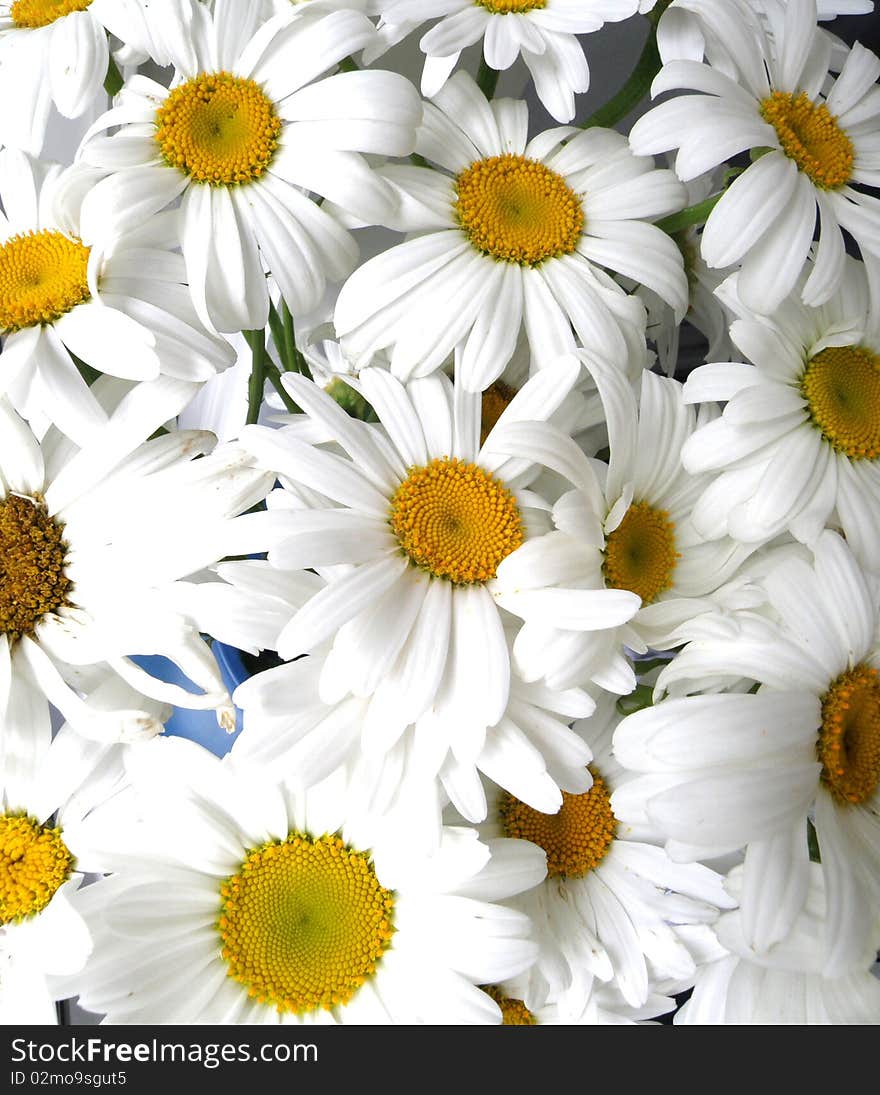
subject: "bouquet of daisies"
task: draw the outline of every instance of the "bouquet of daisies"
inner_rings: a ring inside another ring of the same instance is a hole
[[[880,1014],[880,550],[880,58],[857,41],[847,46],[823,22],[873,9],[863,0],[567,0],[3,0],[0,16],[0,1019],[54,1023],[56,1001],[71,998],[109,1023],[619,1024],[624,1023],[873,1023]],[[585,118],[594,32],[625,19],[643,53],[610,99]],[[214,751],[172,732],[177,711],[211,712],[226,743]],[[252,671],[233,689],[217,661],[220,645],[244,651]]]

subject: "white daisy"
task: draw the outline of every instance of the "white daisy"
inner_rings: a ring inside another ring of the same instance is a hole
[[[604,697],[593,717],[574,724],[593,752],[591,789],[579,795],[565,795],[561,809],[552,816],[536,811],[505,791],[493,795],[489,819],[479,830],[484,838],[507,837],[535,843],[547,853],[547,880],[508,902],[531,916],[540,950],[536,963],[519,980],[524,1004],[530,1009],[554,1002],[567,1021],[575,1021],[587,1011],[594,985],[608,983],[630,1008],[642,1008],[659,983],[691,984],[697,970],[694,958],[677,930],[679,925],[705,925],[715,920],[719,909],[734,904],[723,889],[721,877],[705,866],[675,864],[661,848],[650,842],[651,834],[645,826],[636,829],[620,821],[612,807],[611,796],[626,776],[611,754],[611,736],[618,719],[612,697]]]
[[[32,160],[23,153],[4,148],[0,153],[0,330],[3,357],[0,388],[26,417],[33,406],[79,444],[86,444],[107,417],[79,371],[72,355],[101,372],[134,381],[151,380],[162,374],[189,382],[203,381],[230,364],[234,356],[228,344],[206,332],[195,314],[186,285],[183,260],[174,252],[172,213],[120,238],[108,237],[104,209],[87,195],[97,176],[92,170],[61,169]]]
[[[575,453],[576,488],[560,495],[552,509],[554,530],[502,562],[497,573],[506,588],[497,598],[502,607],[526,620],[514,646],[517,667],[527,680],[545,679],[552,688],[570,688],[588,680],[612,691],[627,693],[636,685],[632,669],[620,651],[622,643],[639,652],[680,645],[679,628],[697,614],[715,609],[714,592],[733,576],[752,549],[727,538],[706,544],[693,528],[689,512],[706,483],[685,473],[680,460],[681,447],[698,423],[693,411],[683,404],[680,383],[645,372],[642,376],[640,406],[621,372],[583,356],[597,384],[607,422],[610,455],[608,467]],[[557,605],[579,589],[630,589],[642,599],[639,612],[617,631],[589,632],[566,628]],[[527,440],[510,437],[510,450],[525,458],[531,453]],[[540,552],[553,570],[543,573],[536,559]]]
[[[665,835],[676,858],[702,858],[746,847],[742,921],[748,944],[760,954],[785,937],[803,906],[808,887],[807,817],[815,827],[828,901],[824,976],[840,976],[854,956],[861,954],[880,900],[880,660],[877,583],[863,575],[841,538],[828,530],[817,541],[814,566],[790,557],[763,580],[777,623],[765,613],[745,612],[714,623],[707,617],[700,621],[701,637],[690,643],[658,677],[658,688],[696,689],[704,677],[730,673],[760,683],[755,693],[696,696],[666,700],[628,717],[617,729],[614,754],[625,767],[644,774],[630,783],[613,805],[623,819],[636,823],[646,817]]]
[[[698,430],[685,444],[681,458],[690,472],[715,476],[694,509],[694,521],[701,534],[711,538],[727,533],[744,542],[760,543],[788,528],[801,541],[812,542],[835,515],[862,565],[880,571],[880,316],[871,296],[862,263],[847,258],[839,291],[821,308],[804,307],[795,291],[769,318],[754,314],[742,303],[740,277],[733,275],[720,291],[728,307],[738,318],[731,328],[731,338],[752,364],[709,364],[694,371],[683,387],[687,401],[727,400],[722,417]]]
[[[380,0],[373,8],[381,16],[379,27],[381,49],[397,42],[428,20],[438,20],[420,39],[419,46],[425,56],[421,85],[422,93],[430,98],[440,90],[456,66],[463,50],[481,40],[486,65],[497,71],[509,69],[521,55],[531,74],[538,97],[556,121],[569,122],[575,115],[575,94],[589,89],[590,74],[583,48],[576,36],[600,30],[604,23],[625,20],[637,11],[638,0],[444,0]],[[366,51],[365,59],[379,56],[379,48]]]
[[[240,440],[295,489],[268,560],[283,570],[314,568],[329,581],[288,622],[278,640],[278,653],[287,660],[312,651],[327,639],[334,641],[319,688],[326,701],[341,698],[349,688],[361,696],[373,696],[374,714],[402,729],[435,706],[479,742],[485,728],[499,724],[509,699],[510,665],[502,618],[496,603],[508,587],[495,576],[501,561],[548,527],[547,503],[527,489],[543,463],[564,463],[575,442],[542,422],[561,404],[579,376],[580,363],[570,358],[537,374],[515,397],[481,447],[479,443],[481,399],[440,373],[403,385],[383,369],[365,368],[356,383],[379,417],[378,426],[352,420],[325,392],[303,377],[285,373],[286,390],[309,417],[301,424],[274,430],[248,426]],[[566,596],[565,617],[570,627],[589,631],[620,625],[636,611],[639,599],[629,591],[583,590]],[[511,430],[533,446],[526,458],[496,454],[493,445]],[[348,455],[343,457],[308,442],[336,441]]]
[[[740,297],[755,311],[770,313],[793,288],[808,256],[818,216],[821,228],[815,264],[801,291],[804,301],[815,306],[829,300],[842,278],[845,228],[864,252],[880,256],[879,199],[855,187],[880,183],[880,135],[877,131],[880,102],[875,84],[880,71],[880,59],[857,43],[848,54],[840,75],[825,93],[831,44],[817,28],[815,0],[788,0],[782,23],[774,24],[775,37],[738,11],[735,0],[730,0],[724,19],[724,43],[736,68],[735,80],[710,64],[682,60],[665,65],[651,88],[654,95],[677,88],[692,88],[700,94],[676,97],[647,112],[632,128],[629,142],[639,155],[679,148],[675,170],[686,181],[742,151],[763,152],[732,184],[709,215],[701,239],[701,252],[710,267],[725,267],[741,260]]]
[[[108,33],[113,34],[125,48],[143,58],[150,57],[162,65],[170,63],[163,37],[178,30],[180,21],[170,0],[17,0],[0,0],[0,100],[5,104],[0,120],[0,144],[21,148],[36,156],[41,152],[52,103],[67,118],[78,117],[88,110],[101,94],[110,59]]]
[[[65,726],[51,741],[48,710],[35,705],[26,686],[14,678],[0,733],[0,988],[0,1024],[55,1023],[55,1010],[45,976],[75,973],[83,964],[92,946],[88,930],[69,900],[82,881],[83,872],[104,869],[95,841],[102,829],[100,808],[123,784],[122,747],[85,741]],[[107,689],[94,699],[96,704],[112,699]],[[128,702],[116,685],[113,703]]]
[[[95,187],[94,196],[123,232],[182,196],[180,237],[191,291],[199,316],[222,331],[264,328],[269,304],[264,267],[269,269],[294,314],[306,312],[319,301],[326,279],[341,280],[357,262],[357,247],[349,232],[305,193],[310,190],[366,222],[381,223],[394,205],[390,187],[370,168],[361,153],[409,155],[422,108],[415,89],[400,74],[385,72],[327,72],[370,40],[375,31],[364,15],[351,10],[323,12],[321,18],[297,18],[295,8],[258,26],[260,9],[232,0],[217,0],[213,16],[198,2],[189,10],[187,31],[174,46],[175,76],[170,90],[140,75],[129,80],[118,97],[119,105],[96,122],[84,139],[81,159],[113,173]],[[96,136],[111,127],[113,136]]]
[[[391,369],[398,377],[423,376],[443,364],[457,345],[463,348],[458,380],[469,390],[481,390],[498,378],[513,353],[523,324],[537,369],[581,343],[616,361],[644,355],[644,308],[638,300],[627,296],[602,266],[651,287],[682,316],[688,304],[682,258],[672,239],[649,222],[682,207],[685,193],[671,172],[653,170],[653,160],[632,156],[624,137],[611,130],[554,129],[527,140],[528,112],[525,102],[504,99],[488,102],[467,73],[458,72],[426,108],[415,151],[439,167],[393,166],[381,173],[398,188],[401,206],[396,226],[418,235],[364,263],[341,287],[334,320],[345,351],[362,364],[380,349],[391,347]]]
[[[498,1023],[501,1014],[477,985],[515,975],[534,959],[528,918],[493,902],[533,884],[545,874],[544,854],[508,841],[482,844],[473,830],[447,828],[437,854],[430,858],[401,854],[392,842],[370,843],[346,814],[346,781],[330,780],[302,795],[265,775],[242,771],[186,741],[168,738],[129,752],[127,760],[141,804],[142,824],[119,832],[116,874],[83,890],[77,905],[93,933],[95,948],[84,970],[58,989],[79,994],[81,1005],[105,1015],[110,1023]]]
[[[225,557],[261,549],[263,535],[249,519],[231,520],[264,497],[272,482],[240,449],[224,448],[209,456],[215,440],[210,434],[178,431],[141,443],[180,408],[191,393],[191,385],[162,378],[127,393],[88,445],[78,450],[52,430],[40,442],[4,399],[0,399],[0,683],[0,717],[10,701],[11,680],[24,682],[35,711],[50,701],[85,737],[154,735],[162,726],[148,704],[103,713],[81,696],[106,680],[120,677],[145,695],[186,707],[221,709],[223,719],[231,713],[230,701],[209,648],[200,637],[197,622],[179,612],[174,583]],[[161,654],[175,662],[201,692],[194,694],[154,679],[129,659],[134,654]]]
[[[810,863],[808,894],[788,936],[764,954],[758,954],[749,943],[741,910],[724,913],[713,927],[729,953],[703,967],[698,973],[693,994],[673,1019],[676,1025],[733,1024],[804,1025],[829,1024],[876,1025],[880,1011],[880,979],[872,971],[880,941],[880,920],[875,920],[875,928],[853,966],[832,979],[822,976],[823,954],[827,934],[825,878],[818,864]],[[736,896],[743,892],[742,868],[735,868],[726,879],[726,887]]]

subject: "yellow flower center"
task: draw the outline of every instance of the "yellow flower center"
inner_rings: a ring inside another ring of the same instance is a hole
[[[474,0],[475,4],[484,8],[494,14],[524,13],[533,10],[542,9],[546,7],[547,0]]]
[[[224,881],[220,890],[222,903],[218,926],[229,976],[246,987],[248,995],[283,1012],[303,1013],[347,1004],[362,985],[375,974],[376,966],[392,939],[394,894],[380,885],[368,854],[350,849],[337,835],[310,836],[292,832],[285,841],[271,841],[249,852],[238,873]]]
[[[10,15],[14,23],[19,27],[35,29],[43,27],[69,14],[86,10],[93,0],[15,0],[10,9]]]
[[[516,394],[514,389],[500,381],[496,381],[486,390],[482,393],[481,408],[481,419],[480,446],[484,444],[486,439]]]
[[[0,634],[6,634],[10,642],[15,642],[23,635],[33,633],[36,624],[43,616],[56,610],[66,603],[71,583],[65,572],[67,546],[63,539],[63,527],[48,514],[43,501],[9,494],[0,504]]]
[[[679,555],[675,549],[675,525],[668,518],[667,512],[655,508],[644,502],[632,502],[618,527],[607,536],[603,570],[607,585],[612,588],[629,590],[639,595],[644,604],[649,604],[673,584],[673,576]]]
[[[0,819],[0,926],[38,914],[47,907],[57,890],[70,876],[74,862],[73,857],[61,837],[61,829],[47,825],[40,825],[35,819],[19,814],[1,814]]]
[[[775,128],[782,149],[812,181],[819,189],[835,189],[844,185],[851,178],[854,162],[854,147],[848,135],[838,126],[836,117],[830,113],[824,104],[816,106],[804,91],[796,96],[787,92],[775,91],[760,103],[760,115]]]
[[[531,1011],[527,1008],[522,1000],[506,996],[495,986],[481,986],[483,991],[497,1003],[502,1013],[502,1025],[537,1025],[537,1020]]]
[[[433,575],[460,584],[480,583],[493,578],[501,561],[523,543],[522,522],[514,495],[490,474],[478,466],[453,458],[436,458],[429,465],[412,468],[391,499],[391,526],[401,546],[413,562]]]
[[[839,803],[859,804],[872,797],[880,783],[880,681],[877,670],[865,665],[860,665],[836,678],[822,699],[822,723],[817,744],[817,755],[822,764],[821,780]]]
[[[505,154],[475,162],[456,178],[457,199],[454,208],[462,227],[475,249],[500,260],[533,267],[546,259],[572,253],[575,249],[585,222],[580,200],[561,176],[540,163],[519,155]]]
[[[182,170],[196,182],[227,186],[251,182],[261,176],[273,157],[282,127],[273,103],[254,81],[224,72],[200,74],[172,90],[157,112],[155,135],[166,163]]]
[[[829,347],[810,359],[800,383],[802,393],[807,401],[812,419],[826,441],[837,451],[853,459],[876,459],[880,454],[880,357],[862,346]]]
[[[562,792],[563,803],[558,813],[550,815],[539,812],[506,792],[502,792],[499,812],[505,836],[529,840],[543,848],[547,855],[548,877],[582,877],[601,863],[608,851],[615,835],[617,823],[610,805],[610,793],[604,781],[591,766],[593,784],[589,791],[579,795]]]
[[[90,298],[87,276],[90,249],[79,240],[50,229],[13,236],[0,246],[0,331],[15,331],[38,324],[51,323]]]

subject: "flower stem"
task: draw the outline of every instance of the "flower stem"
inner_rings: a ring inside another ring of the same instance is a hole
[[[268,363],[265,367],[265,375],[281,399],[288,412],[292,414],[296,414],[301,413],[301,410],[288,393],[282,381],[282,375],[277,366],[272,363]]]
[[[108,58],[108,67],[103,86],[109,97],[113,99],[122,87],[124,82],[123,78],[111,53]]]
[[[649,20],[650,27],[647,39],[635,67],[623,87],[606,103],[596,111],[582,124],[582,128],[590,128],[596,126],[613,127],[635,108],[649,92],[652,82],[662,66],[657,46],[655,25],[653,20]]]
[[[341,71],[345,72],[360,71],[359,67],[351,56],[344,58],[340,61],[338,66]]]
[[[251,348],[252,358],[252,366],[248,389],[248,409],[246,421],[248,425],[257,423],[262,402],[265,382],[266,363],[265,332],[260,329],[241,332]]]
[[[500,72],[490,67],[486,61],[485,57],[481,57],[477,77],[477,84],[488,100],[493,98],[496,90]]]

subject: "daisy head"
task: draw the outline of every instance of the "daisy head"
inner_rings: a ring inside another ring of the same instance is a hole
[[[141,804],[139,825],[116,858],[117,873],[84,890],[81,909],[95,937],[94,952],[82,973],[68,980],[64,990],[77,992],[84,1007],[106,1014],[108,1022],[415,1023],[500,1022],[497,1006],[476,986],[521,972],[535,956],[527,917],[492,902],[535,882],[544,872],[543,855],[504,843],[482,844],[472,830],[448,829],[434,858],[402,854],[392,842],[372,843],[346,815],[346,780],[331,779],[303,795],[265,774],[241,770],[180,739],[160,739],[128,755],[130,774]],[[163,892],[162,916],[144,918],[144,896]]]
[[[479,735],[502,719],[510,693],[509,652],[499,602],[507,587],[497,577],[502,561],[528,549],[531,538],[548,528],[547,504],[530,487],[543,466],[571,467],[576,443],[546,422],[578,378],[580,363],[570,358],[535,375],[517,394],[480,445],[481,399],[439,373],[403,385],[384,369],[362,369],[356,384],[379,418],[378,425],[352,420],[326,393],[302,377],[284,374],[288,392],[309,417],[280,430],[246,428],[241,440],[290,487],[279,492],[285,511],[277,520],[277,540],[268,561],[282,569],[315,568],[328,582],[294,614],[278,638],[278,652],[288,660],[331,640],[330,670],[322,675],[322,694],[329,698],[351,690],[363,696],[379,693],[400,730],[432,708]],[[634,613],[639,599],[630,592],[582,590],[566,599],[565,613],[571,627],[590,631],[619,625]],[[543,565],[531,580],[537,597],[544,583]],[[336,441],[345,456],[322,447]]]
[[[234,356],[228,344],[204,330],[191,304],[182,259],[171,250],[168,218],[160,218],[119,238],[108,233],[103,213],[86,194],[100,175],[88,169],[65,169],[33,160],[21,152],[5,149],[0,152],[0,336],[3,352],[0,389],[27,418],[33,409],[79,444],[86,444],[107,417],[76,366],[79,361],[103,373],[134,381],[150,381],[161,375],[192,383],[205,380],[230,364]]]
[[[41,712],[28,703],[27,690],[13,686],[13,695],[5,713],[0,738],[0,980],[0,1019],[4,1023],[54,1023],[56,1019],[46,976],[71,974],[82,966],[91,948],[91,937],[81,917],[72,907],[71,898],[80,885],[85,871],[102,870],[100,847],[102,827],[110,816],[112,798],[124,786],[122,747],[85,741],[65,725],[50,742],[49,712]]]
[[[699,93],[672,99],[653,109],[633,126],[629,142],[639,155],[678,148],[675,170],[685,181],[741,152],[751,150],[756,160],[736,179],[711,212],[700,240],[703,257],[712,268],[741,262],[739,289],[743,300],[755,311],[771,313],[793,288],[806,261],[818,219],[819,244],[812,272],[800,288],[803,301],[816,306],[830,299],[843,278],[844,228],[865,252],[880,253],[875,225],[877,199],[857,188],[880,182],[876,121],[880,106],[875,95],[880,59],[857,43],[847,54],[838,78],[829,82],[831,40],[816,27],[816,0],[791,0],[787,5],[767,6],[767,28],[748,7],[714,5],[713,19],[722,19],[725,52],[732,67],[677,60],[665,66],[652,86],[652,94],[687,87]]]
[[[673,863],[662,849],[643,840],[650,830],[621,823],[611,799],[627,777],[611,753],[611,737],[618,720],[613,698],[605,697],[592,717],[574,726],[593,752],[591,788],[581,794],[564,794],[562,807],[554,814],[539,813],[506,791],[493,793],[488,820],[480,831],[485,837],[498,836],[534,843],[546,851],[547,879],[512,902],[532,917],[540,950],[536,963],[521,979],[524,1004],[529,1008],[555,1003],[570,1022],[587,1012],[594,986],[608,985],[626,1007],[641,1009],[659,985],[682,985],[694,976],[697,965],[678,926],[711,924],[720,908],[733,905],[716,873],[700,865],[682,866]]]
[[[358,362],[366,362],[379,350],[390,348],[391,371],[401,378],[425,374],[442,365],[458,345],[461,349],[460,381],[469,390],[480,391],[497,379],[514,353],[522,327],[525,331],[536,369],[575,349],[576,340],[621,363],[644,358],[644,306],[626,294],[606,271],[622,274],[653,289],[682,315],[688,304],[681,255],[671,238],[648,222],[681,207],[684,193],[671,172],[654,170],[652,160],[631,155],[625,139],[612,130],[552,130],[527,140],[528,112],[523,101],[487,101],[468,74],[460,72],[425,107],[425,120],[418,132],[417,152],[434,166],[386,168],[382,175],[397,188],[400,206],[395,226],[417,235],[363,264],[341,288],[334,321],[345,351]]]
[[[697,692],[703,680],[732,675],[752,684],[752,691],[668,699],[628,717],[617,729],[614,750],[623,766],[640,774],[614,804],[626,820],[656,824],[676,859],[703,858],[746,848],[741,920],[750,945],[761,954],[785,937],[805,901],[809,868],[808,823],[814,828],[825,881],[828,926],[823,969],[826,976],[838,976],[855,953],[861,953],[878,901],[877,849],[880,793],[880,658],[876,580],[862,573],[842,538],[828,530],[817,541],[814,563],[789,555],[763,579],[767,608],[696,620],[693,639],[658,677],[658,691]],[[770,915],[767,895],[786,878],[785,895]]]
[[[4,399],[0,401],[2,440],[0,447],[0,657],[3,667],[0,712],[13,703],[13,686],[23,688],[35,710],[54,704],[78,731],[89,737],[129,738],[153,735],[162,729],[153,701],[197,708],[220,708],[218,719],[231,717],[231,704],[210,651],[179,601],[175,582],[231,554],[259,549],[258,536],[232,519],[263,497],[271,482],[240,449],[224,449],[210,455],[215,439],[209,434],[181,431],[140,443],[179,410],[190,394],[187,386],[162,378],[125,395],[89,446],[78,450],[51,430],[41,442]],[[172,659],[200,691],[195,693],[159,682],[133,663],[130,654],[162,654]],[[83,695],[117,679],[153,700],[122,704],[115,710],[102,709]],[[176,526],[179,536],[168,537],[167,528]]]
[[[555,120],[568,123],[575,115],[575,95],[589,88],[589,70],[583,49],[576,36],[599,30],[605,22],[625,20],[638,10],[637,0],[617,0],[611,3],[583,2],[579,0],[452,0],[381,0],[373,7],[381,15],[377,44],[365,54],[373,58],[429,20],[437,20],[418,42],[425,57],[421,86],[423,95],[431,97],[440,90],[456,66],[462,51],[480,40],[486,64],[495,71],[509,69],[521,55],[533,79],[538,97]]]
[[[740,274],[728,279],[720,292],[736,318],[730,336],[752,364],[706,365],[691,373],[683,391],[688,402],[721,399],[727,402],[721,418],[703,426],[686,442],[681,455],[687,469],[710,481],[694,510],[694,522],[701,533],[712,539],[726,532],[744,542],[760,544],[788,528],[797,539],[811,544],[835,516],[860,562],[873,571],[880,570],[878,508],[880,489],[880,341],[877,313],[862,263],[847,258],[840,288],[822,307],[804,306],[796,290],[769,318],[754,313],[742,300]]]
[[[393,204],[390,188],[373,172],[361,154],[405,155],[412,151],[421,106],[414,88],[401,75],[385,72],[336,72],[338,63],[369,41],[374,32],[368,19],[357,11],[322,9],[315,18],[297,16],[295,7],[261,25],[259,6],[219,1],[211,14],[205,4],[190,2],[173,55],[175,74],[170,89],[138,75],[120,93],[120,105],[103,116],[86,135],[80,158],[113,174],[95,188],[96,198],[122,231],[146,219],[181,195],[180,239],[195,307],[205,322],[227,332],[265,327],[269,302],[265,273],[267,267],[294,314],[306,313],[319,302],[326,280],[341,280],[357,261],[357,244],[339,222],[305,194],[311,191],[367,223],[381,223]],[[112,126],[114,136],[98,136]]]

